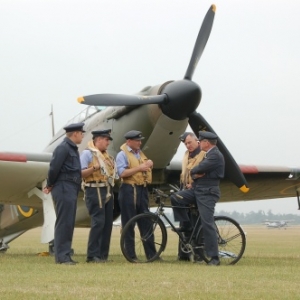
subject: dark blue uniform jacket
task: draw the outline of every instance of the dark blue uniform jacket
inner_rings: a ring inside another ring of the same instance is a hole
[[[47,186],[52,187],[57,181],[62,180],[72,181],[78,184],[82,183],[81,182],[81,170],[80,159],[77,145],[68,138],[66,137],[62,142],[62,143],[57,146],[53,153],[52,159],[50,163],[50,169],[49,167]]]
[[[216,182],[218,186],[219,179],[223,178],[224,176],[225,165],[224,158],[222,154],[217,147],[213,147],[206,155],[206,157],[195,167],[191,170],[191,173],[192,179],[194,174],[205,174],[204,176],[197,179],[195,179],[195,184],[202,184],[215,185]]]

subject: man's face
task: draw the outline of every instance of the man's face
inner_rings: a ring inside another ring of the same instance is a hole
[[[74,143],[79,144],[82,142],[84,135],[85,134],[81,131],[75,131],[73,134],[74,139]]]
[[[209,140],[204,139],[200,141],[200,146],[201,150],[206,151],[210,149],[211,148],[211,144],[207,141]]]
[[[101,151],[106,151],[110,143],[110,139],[107,137],[103,137],[99,136],[101,137],[96,137],[95,142],[94,140],[95,147],[99,149]]]
[[[186,147],[189,152],[193,152],[195,149],[199,147],[199,144],[197,139],[196,138],[189,135],[188,135],[185,140],[184,143]]]
[[[127,145],[133,150],[135,151],[140,150],[140,149],[142,142],[141,140],[134,140],[128,139],[127,141]]]

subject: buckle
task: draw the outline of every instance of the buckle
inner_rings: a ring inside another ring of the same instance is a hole
[[[113,185],[114,181],[113,177],[108,176],[110,177],[107,178],[107,182],[111,185]]]

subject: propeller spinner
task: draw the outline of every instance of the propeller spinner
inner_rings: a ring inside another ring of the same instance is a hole
[[[184,79],[175,81],[168,84],[160,91],[160,95],[151,96],[131,95],[107,94],[97,94],[78,98],[78,102],[82,104],[100,106],[124,106],[152,104],[158,104],[165,115],[175,120],[183,120],[189,117],[189,125],[198,137],[198,130],[206,130],[216,133],[205,119],[195,111],[200,104],[201,96],[201,90],[199,85],[192,81],[192,77],[197,66],[199,60],[202,55],[211,32],[216,9],[216,5],[211,5],[204,19],[197,37],[195,45],[192,54]],[[221,140],[219,138],[218,147],[223,154],[225,159],[225,174],[241,191],[248,192],[247,182],[239,167]]]

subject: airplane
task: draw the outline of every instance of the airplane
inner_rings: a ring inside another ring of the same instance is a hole
[[[177,80],[170,80],[158,85],[145,87],[135,95],[125,95],[103,94],[79,97],[77,101],[88,106],[82,112],[66,123],[84,122],[86,132],[83,140],[79,148],[80,152],[84,149],[92,136],[91,131],[111,128],[113,139],[108,150],[114,157],[119,151],[121,145],[125,142],[124,135],[129,130],[140,130],[145,137],[142,148],[147,157],[151,158],[154,163],[152,184],[149,188],[150,196],[150,206],[154,206],[154,199],[151,195],[151,186],[168,189],[168,184],[178,184],[181,168],[181,162],[173,159],[180,142],[179,137],[189,125],[196,134],[201,130],[215,132],[211,126],[197,110],[201,99],[201,89],[199,85],[191,80],[210,35],[216,10],[216,5],[211,5],[206,14],[197,37],[190,61],[183,79]],[[42,153],[0,152],[0,219],[0,251],[5,252],[9,247],[9,243],[28,230],[42,225],[41,242],[49,245],[49,251],[53,250],[53,245],[55,214],[51,194],[47,195],[41,191],[45,185],[49,166],[53,151],[65,136],[65,131],[61,128],[53,137]],[[221,182],[221,201],[232,201],[270,199],[296,196],[300,207],[299,195],[300,187],[300,168],[293,169],[283,166],[264,166],[238,165],[221,139],[219,137],[218,146],[225,159],[225,178]],[[83,193],[79,192],[76,218],[76,227],[90,227],[90,219],[83,198]],[[117,200],[118,187],[115,185],[115,208],[114,212],[115,220],[119,216],[120,212]]]
[[[272,228],[276,228],[280,229],[282,228],[287,229],[288,223],[295,221],[293,220],[268,220],[264,221],[264,223],[265,224],[267,228],[271,229]]]

